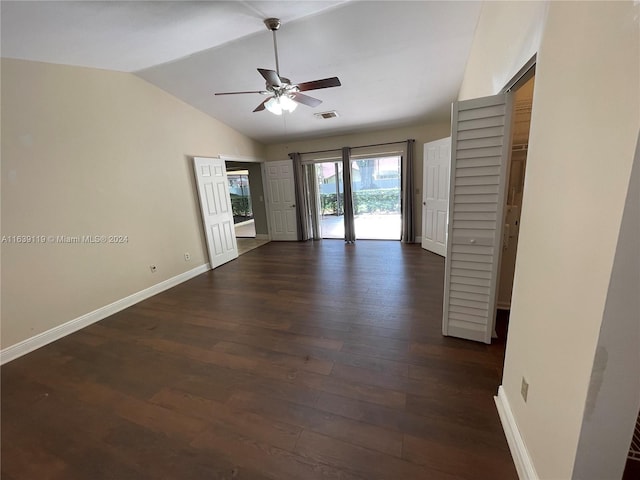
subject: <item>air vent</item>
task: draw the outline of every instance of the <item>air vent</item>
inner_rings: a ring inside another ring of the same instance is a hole
[[[326,119],[335,118],[339,116],[336,110],[333,111],[330,111],[318,113],[315,113],[314,116],[320,119]]]

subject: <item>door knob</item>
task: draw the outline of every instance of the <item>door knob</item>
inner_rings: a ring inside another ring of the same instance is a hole
[[[475,239],[471,239],[470,238],[469,243],[474,244],[476,243],[476,240]]]
[[[295,208],[296,205],[294,204],[290,206],[292,207],[290,208]]]

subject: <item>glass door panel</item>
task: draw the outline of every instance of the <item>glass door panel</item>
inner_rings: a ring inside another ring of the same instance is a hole
[[[401,236],[401,156],[387,156],[378,158],[367,158],[352,160],[352,184],[354,209],[356,239],[375,239],[400,240]]]
[[[319,210],[322,238],[335,239],[344,239],[344,199],[343,195],[344,191],[342,169],[342,162],[334,161],[330,162],[315,163],[317,183],[320,200]]]

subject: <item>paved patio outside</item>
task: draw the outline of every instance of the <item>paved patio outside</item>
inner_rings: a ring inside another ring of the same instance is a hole
[[[369,239],[400,240],[401,234],[401,214],[390,214],[372,215],[356,215],[355,220],[356,239]],[[321,216],[321,221],[322,237],[332,239],[344,239],[344,216],[336,216],[328,215],[326,216]],[[254,221],[252,220],[235,225],[236,238],[255,238],[256,234],[255,230]]]
[[[355,216],[355,223],[356,239],[369,239],[400,240],[401,234],[401,214],[384,214],[378,215],[366,214]],[[322,238],[331,238],[344,239],[344,216],[337,216],[328,215],[321,217]]]

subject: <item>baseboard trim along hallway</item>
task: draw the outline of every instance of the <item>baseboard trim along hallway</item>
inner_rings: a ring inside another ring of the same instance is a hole
[[[495,402],[504,431],[506,439],[510,449],[516,469],[521,480],[539,480],[537,473],[516,422],[509,402],[502,384],[498,390],[498,395],[494,397]]]

